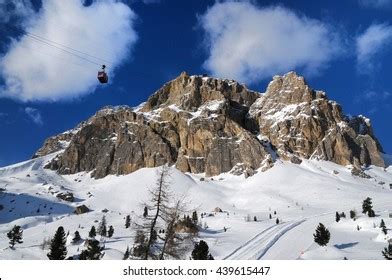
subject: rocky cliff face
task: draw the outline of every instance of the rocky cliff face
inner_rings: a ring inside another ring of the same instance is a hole
[[[324,92],[311,90],[302,77],[297,76],[293,71],[282,77],[276,76],[270,83],[265,94],[261,97],[251,106],[250,111],[251,118],[256,119],[261,135],[267,137],[276,148],[278,155],[284,159],[289,159],[294,156],[306,158],[317,158],[334,162],[342,165],[353,164],[358,166],[373,164],[379,166],[384,166],[384,162],[380,154],[382,148],[373,133],[370,121],[362,116],[350,118],[344,115],[340,105],[334,101],[328,100]]]
[[[211,176],[230,171],[236,174],[252,175],[256,169],[265,170],[272,166],[277,157],[299,163],[301,158],[316,158],[333,161],[340,164],[368,165],[373,164],[380,166],[385,165],[380,155],[381,147],[374,135],[369,120],[361,116],[350,119],[343,114],[340,106],[335,101],[329,101],[324,92],[311,90],[302,78],[291,72],[281,77],[277,75],[269,85],[265,94],[257,93],[234,81],[224,80],[200,76],[190,76],[183,72],[178,78],[167,83],[157,91],[143,104],[136,108],[127,107],[105,108],[98,112],[87,121],[80,124],[77,129],[48,139],[35,156],[40,156],[64,149],[47,167],[64,174],[69,174],[84,171],[92,171],[92,177],[101,178],[109,174],[126,174],[143,167],[154,167],[166,164],[174,165],[183,172],[202,173]]]

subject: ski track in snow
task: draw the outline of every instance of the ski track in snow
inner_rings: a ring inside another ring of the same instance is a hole
[[[258,234],[250,240],[236,249],[230,254],[223,259],[230,260],[261,259],[272,246],[277,242],[279,238],[292,229],[304,222],[307,219],[301,219],[301,220],[282,223],[268,228],[264,230]]]

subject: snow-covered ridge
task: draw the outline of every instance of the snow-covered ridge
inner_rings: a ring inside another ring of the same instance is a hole
[[[198,213],[208,213],[200,222],[200,231],[198,239],[206,240],[215,259],[344,259],[382,259],[381,251],[392,234],[383,235],[379,228],[374,226],[383,218],[388,228],[392,227],[392,221],[388,216],[392,211],[392,190],[388,189],[392,181],[392,170],[370,166],[365,172],[372,177],[368,179],[352,176],[350,168],[323,161],[305,160],[300,165],[280,161],[271,169],[248,178],[227,173],[205,179],[204,174],[185,174],[171,167],[171,187],[176,196],[186,195],[190,202],[189,209],[197,209]],[[84,249],[83,243],[71,244],[73,232],[78,229],[83,239],[87,237],[89,229],[105,215],[108,222],[115,230],[113,238],[105,238],[104,259],[122,259],[126,247],[133,244],[136,227],[124,228],[124,217],[129,214],[134,222],[142,212],[142,203],[148,199],[149,187],[153,186],[157,176],[157,168],[145,168],[124,176],[111,175],[95,181],[85,172],[72,175],[59,175],[42,167],[55,155],[50,155],[0,169],[0,187],[4,189],[0,197],[0,203],[3,207],[0,217],[0,259],[47,259],[48,248],[42,247],[43,240],[51,238],[58,227],[62,226],[71,233],[67,240],[68,257]],[[331,242],[321,250],[313,241],[313,234],[318,222],[324,223],[331,232]],[[16,245],[15,250],[9,249],[6,234],[14,224],[21,225],[24,230],[23,239],[24,243]],[[369,218],[361,214],[361,201],[368,196],[372,198],[377,217]],[[55,194],[66,191],[74,193],[75,202],[68,202],[57,199]],[[85,204],[92,212],[80,215],[73,214],[74,207]],[[347,218],[335,223],[335,211],[346,212]],[[349,219],[348,211],[355,208],[358,216],[356,221]],[[216,214],[212,210],[217,206],[224,211]],[[183,257],[187,260],[193,245]],[[280,219],[280,224],[276,226],[275,219]],[[362,229],[357,231],[357,225]]]

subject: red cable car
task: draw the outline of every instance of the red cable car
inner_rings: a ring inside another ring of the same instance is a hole
[[[106,72],[105,71],[106,65],[102,65],[102,70],[100,71],[98,71],[98,75],[97,77],[100,83],[104,84],[108,82],[108,76]]]

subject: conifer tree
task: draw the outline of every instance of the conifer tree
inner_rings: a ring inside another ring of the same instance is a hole
[[[254,216],[254,222],[257,222],[257,218],[258,217]]]
[[[94,239],[90,239],[92,240],[88,240],[87,245],[87,249],[82,251],[79,257],[80,260],[98,260],[102,258],[103,256],[102,249],[103,251],[104,247],[101,247],[99,241]]]
[[[385,259],[390,260],[392,260],[392,243],[389,243],[387,248],[386,246],[382,252],[382,256],[383,255]]]
[[[350,217],[351,219],[355,219],[356,218],[356,214],[355,210],[350,210]]]
[[[23,231],[21,227],[15,225],[7,234],[7,236],[9,239],[10,248],[14,248],[15,244],[18,243],[18,244],[23,243],[22,239],[23,235]]]
[[[129,214],[128,216],[127,214],[125,224],[125,228],[129,228],[131,223],[131,219]]]
[[[145,235],[143,230],[139,229],[136,232],[135,240],[134,241],[134,245],[132,251],[132,255],[137,258],[141,258],[142,257],[146,250],[147,244],[147,239]]]
[[[110,227],[109,225],[108,236],[110,239],[112,237],[114,233],[114,229],[112,225]]]
[[[74,236],[72,240],[72,243],[75,244],[81,241],[81,237],[79,231],[75,231]]]
[[[340,220],[340,216],[338,212],[336,212],[335,217],[336,222],[339,222]]]
[[[95,226],[92,226],[89,233],[89,238],[95,238],[96,236],[96,231]]]
[[[198,223],[198,215],[196,211],[193,211],[192,216],[192,220],[195,225]]]
[[[103,216],[100,223],[98,227],[98,234],[101,236],[106,236],[107,234],[107,225],[106,218],[107,217]]]
[[[375,215],[372,204],[372,199],[369,197],[368,197],[363,201],[362,206],[362,211],[365,215],[367,213],[369,217],[375,217]]]
[[[320,222],[316,230],[316,232],[312,235],[314,236],[314,240],[318,245],[322,246],[326,246],[328,243],[330,239],[330,233],[328,229],[321,223]]]
[[[382,231],[386,236],[387,233],[387,229],[385,223],[383,219],[381,219],[380,226],[380,227]]]
[[[47,257],[51,260],[64,260],[67,254],[66,241],[66,237],[64,229],[61,225],[57,230],[51,242],[50,247],[50,251],[47,255]]]
[[[272,219],[272,214],[270,212],[269,217],[269,219]]]
[[[279,218],[276,218],[276,224],[279,224],[280,223]]]
[[[145,205],[143,213],[143,217],[146,218],[148,215],[148,207],[146,206]]]
[[[194,248],[191,254],[193,260],[206,260],[213,259],[213,258],[209,252],[209,247],[207,243],[205,241],[201,240],[199,242],[195,244]]]
[[[129,249],[128,245],[124,254],[123,259],[124,260],[125,260],[129,259],[130,255]]]

